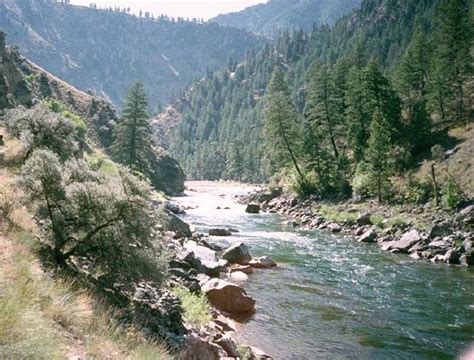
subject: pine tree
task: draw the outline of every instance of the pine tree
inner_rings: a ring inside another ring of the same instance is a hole
[[[375,113],[370,126],[370,136],[366,153],[366,160],[369,166],[371,174],[371,178],[374,183],[375,191],[379,202],[382,202],[383,189],[389,178],[391,170],[391,160],[390,162],[392,147],[390,127],[389,124],[381,112],[377,110]]]
[[[291,163],[298,174],[301,183],[306,183],[306,179],[299,166],[297,159],[297,154],[296,145],[298,138],[298,116],[294,106],[291,101],[290,94],[283,72],[278,66],[274,71],[267,91],[266,100],[266,106],[264,112],[264,126],[263,133],[265,145],[267,149],[267,156],[271,162],[271,166],[277,169],[281,169]]]
[[[442,0],[438,9],[438,17],[437,32],[435,38],[435,42],[437,46],[435,58],[435,76],[438,80],[437,85],[442,86],[449,85],[447,96],[455,101],[456,105],[456,114],[460,120],[464,120],[465,116],[465,100],[464,87],[468,76],[472,74],[472,58],[470,52],[472,45],[472,29],[473,25],[469,18],[469,9],[468,2],[464,0]]]
[[[149,158],[152,151],[152,146],[151,131],[147,109],[148,105],[144,85],[140,82],[136,82],[132,86],[126,99],[121,119],[114,130],[114,139],[111,147],[111,151],[115,160],[127,166],[133,170],[139,172],[146,174],[149,170]]]

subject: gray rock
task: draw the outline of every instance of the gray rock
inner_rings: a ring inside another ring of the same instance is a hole
[[[227,357],[227,352],[220,346],[208,340],[202,338],[194,334],[189,334],[185,342],[182,350],[178,358],[180,360],[196,359],[217,360]]]
[[[362,214],[356,219],[356,223],[360,226],[372,225],[372,222],[370,218],[371,218],[371,214],[369,213],[364,213],[366,214]]]
[[[230,273],[235,272],[242,272],[246,274],[249,274],[253,272],[252,266],[250,265],[235,265],[231,267],[230,266],[229,271]]]
[[[256,204],[248,204],[245,211],[246,211],[246,213],[254,214],[258,214],[260,211],[260,205]]]
[[[222,255],[222,258],[228,261],[232,264],[236,264],[245,265],[249,264],[249,263],[252,258],[249,252],[248,248],[244,243],[240,243],[232,246],[226,249]]]
[[[231,313],[248,313],[253,311],[255,306],[255,300],[248,296],[243,288],[235,284],[219,279],[213,279],[203,285],[202,290],[207,296],[210,303],[219,310]]]
[[[373,228],[371,228],[358,238],[358,241],[361,242],[367,242],[365,243],[375,242],[377,237],[377,234],[375,229]]]
[[[171,213],[168,214],[167,225],[167,229],[176,233],[176,238],[191,237],[192,233],[189,225],[175,215]]]
[[[470,266],[474,265],[474,253],[469,253],[471,254],[464,254],[460,256],[459,263],[462,265],[466,266]]]
[[[251,266],[255,268],[259,268],[264,269],[274,267],[278,265],[272,260],[272,259],[267,256],[263,256],[255,259],[252,259],[249,264]]]
[[[461,251],[460,253],[459,249],[451,249],[449,250],[448,250],[444,256],[445,256],[445,261],[451,264],[458,264],[460,263]]]
[[[403,234],[400,240],[384,243],[381,249],[388,250],[396,250],[407,253],[409,249],[417,243],[421,241],[422,237],[420,233],[415,229],[413,229]]]
[[[224,237],[231,236],[232,234],[229,230],[225,229],[215,228],[209,230],[209,235],[214,236],[219,236]]]
[[[342,229],[341,225],[340,225],[336,223],[330,223],[327,227],[328,230],[334,233],[342,232],[341,231]]]
[[[452,230],[450,224],[447,222],[443,222],[439,223],[434,223],[429,234],[429,239],[433,239],[437,237],[441,237],[448,236],[452,234]]]
[[[451,246],[452,245],[450,241],[443,239],[441,240],[437,240],[433,241],[428,244],[428,247],[433,248],[447,248]]]
[[[468,239],[465,239],[462,244],[463,247],[466,253],[469,253],[473,251],[473,244],[472,240]]]

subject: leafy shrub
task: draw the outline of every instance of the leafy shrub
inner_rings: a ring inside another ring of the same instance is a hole
[[[48,220],[46,229],[47,233],[46,244],[51,253],[51,260],[59,266],[68,266],[71,257],[80,258],[87,262],[89,271],[107,281],[129,281],[143,278],[159,282],[163,279],[165,269],[164,252],[161,241],[154,232],[156,217],[149,203],[150,187],[147,183],[135,177],[126,169],[120,167],[118,175],[113,175],[90,169],[86,162],[73,160],[62,165],[57,155],[47,150],[36,150],[22,167],[20,183],[28,196],[28,201],[36,203],[37,217]]]
[[[49,98],[50,99],[44,100],[44,104],[53,112],[61,115],[72,122],[76,127],[76,132],[77,140],[83,142],[87,133],[87,126],[83,118],[76,114],[70,111],[61,103],[55,99]]]
[[[35,149],[41,148],[50,150],[60,156],[62,160],[66,160],[79,150],[79,145],[78,141],[80,132],[75,124],[70,120],[61,115],[52,112],[42,105],[37,105],[32,108],[28,109],[21,107],[11,110],[6,115],[6,123],[8,131],[14,136],[21,139],[25,152],[25,158],[29,157]]]
[[[352,182],[352,187],[355,194],[359,196],[368,196],[371,192],[372,185],[372,181],[369,170],[369,166],[366,162],[362,162],[357,165],[355,173]]]
[[[210,307],[208,303],[207,299],[204,294],[197,295],[192,293],[186,288],[183,286],[179,286],[173,289],[174,294],[181,302],[182,307],[184,311],[184,318],[187,322],[193,326],[200,327],[204,326],[209,323],[212,319],[210,312]]]
[[[456,182],[451,179],[443,184],[441,189],[442,197],[441,196],[442,205],[447,208],[454,209],[463,201],[464,197],[462,192]]]
[[[402,194],[402,198],[404,202],[408,203],[412,203],[419,204],[426,203],[432,195],[432,185],[428,182],[423,182],[415,178],[410,178],[409,182],[404,190]]]

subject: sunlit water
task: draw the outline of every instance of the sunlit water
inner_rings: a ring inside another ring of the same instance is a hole
[[[188,183],[188,196],[176,200],[182,204],[193,207],[184,217],[197,231],[204,232],[212,227],[233,227],[241,232],[228,238],[211,238],[214,242],[224,245],[244,241],[250,248],[253,256],[270,255],[280,266],[275,270],[256,270],[243,285],[247,291],[257,302],[256,314],[237,332],[237,339],[264,350],[278,359],[452,359],[474,342],[474,270],[412,260],[405,255],[396,255],[381,251],[377,245],[358,244],[353,238],[320,231],[307,231],[290,228],[284,225],[284,218],[274,214],[249,215],[244,212],[244,207],[232,202],[232,196],[249,189],[216,183],[194,183]]]

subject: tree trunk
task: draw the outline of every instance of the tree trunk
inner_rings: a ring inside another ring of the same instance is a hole
[[[382,203],[382,192],[381,187],[382,189],[381,182],[381,176],[379,173],[377,179],[378,195],[378,200],[379,204]]]
[[[438,206],[439,206],[438,188],[435,175],[435,165],[433,162],[431,165],[431,175],[433,187],[434,196],[435,200],[435,205]]]

